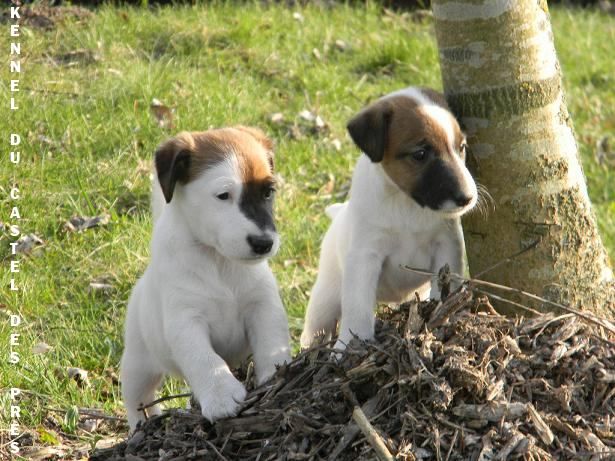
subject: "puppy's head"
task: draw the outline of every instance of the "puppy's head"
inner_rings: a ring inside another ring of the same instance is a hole
[[[465,155],[466,141],[457,121],[450,111],[442,95],[434,91],[426,89],[408,88],[384,97],[364,109],[349,122],[347,128],[355,144],[375,163],[381,163],[383,170],[396,185],[422,207],[426,207],[450,217],[460,216],[475,205],[477,198],[476,186],[465,165]]]
[[[274,166],[272,144],[262,131],[252,127],[237,126],[230,128],[215,129],[203,132],[184,132],[162,144],[156,151],[155,162],[159,182],[166,201],[179,209],[181,217],[199,243],[213,247],[225,257],[238,260],[255,261],[274,255],[280,246],[273,218],[273,200],[275,183],[273,173]]]

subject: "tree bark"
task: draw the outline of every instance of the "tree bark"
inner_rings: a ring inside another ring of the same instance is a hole
[[[571,120],[565,104],[559,64],[557,60],[546,0],[433,0],[432,4],[445,94],[451,106],[467,132],[470,148],[469,164],[476,178],[493,197],[494,206],[485,216],[475,212],[463,220],[470,273],[475,275],[539,240],[536,247],[511,261],[485,273],[481,279],[531,292],[550,300],[582,308],[612,318],[615,313],[615,286],[607,255],[598,233],[579,158]],[[533,306],[543,310],[554,310],[550,305]]]

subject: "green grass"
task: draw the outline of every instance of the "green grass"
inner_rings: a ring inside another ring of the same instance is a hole
[[[20,111],[12,113],[0,129],[5,148],[0,161],[0,197],[4,221],[9,222],[8,186],[16,181],[24,193],[20,206],[22,233],[37,233],[45,242],[44,250],[24,259],[16,278],[22,291],[15,295],[3,289],[0,302],[25,317],[20,339],[21,367],[0,364],[2,415],[8,413],[7,387],[18,386],[29,390],[22,403],[22,426],[36,428],[51,414],[46,408],[69,409],[72,405],[103,409],[109,413],[122,414],[118,388],[112,377],[120,361],[125,303],[132,286],[147,264],[151,220],[148,207],[149,163],[156,145],[173,132],[240,123],[261,126],[273,136],[277,145],[277,168],[283,179],[277,202],[277,215],[284,246],[271,263],[279,281],[295,339],[298,335],[308,295],[315,276],[320,238],[328,223],[322,209],[346,188],[357,153],[345,133],[345,122],[369,99],[409,84],[441,87],[435,41],[430,22],[415,22],[409,14],[380,14],[380,7],[310,6],[298,10],[277,6],[211,4],[206,7],[179,7],[147,10],[105,7],[83,22],[68,21],[52,31],[23,28]],[[590,193],[611,258],[615,257],[615,173],[594,160],[595,142],[615,130],[615,66],[611,57],[615,33],[612,18],[593,12],[556,9],[552,12],[557,46],[565,77],[569,108],[574,118]],[[288,135],[291,125],[303,126],[297,114],[305,108],[317,112],[329,125],[325,132],[314,135],[304,130],[300,140]],[[73,215],[89,216],[110,213],[110,225],[80,233],[66,233],[62,224]],[[159,129],[148,111],[153,97],[175,107],[175,129]],[[6,160],[8,133],[17,126],[22,136],[22,163],[17,169]],[[79,367],[89,371],[91,386],[82,390],[66,377],[66,367]],[[0,236],[0,249],[3,258],[2,287],[8,287],[9,235]],[[90,293],[89,282],[102,277],[114,286],[110,293]],[[0,107],[8,107],[8,66],[2,66]],[[8,358],[8,322],[3,319],[0,335],[0,354]],[[44,355],[32,355],[29,350],[41,341],[54,348]],[[72,65],[65,54],[75,50],[89,50]],[[271,113],[283,112],[285,125],[270,123]],[[8,34],[1,34],[0,49],[8,50]],[[164,392],[177,392],[180,385],[172,381]],[[347,43],[345,51],[336,45],[336,39]],[[304,21],[292,17],[295,11],[300,11]],[[343,145],[339,151],[333,146],[336,139]]]

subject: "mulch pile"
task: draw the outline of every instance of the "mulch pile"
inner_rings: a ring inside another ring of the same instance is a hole
[[[379,315],[375,342],[365,343],[354,340],[339,361],[332,356],[333,350],[326,344],[300,354],[291,364],[283,367],[267,385],[252,390],[240,415],[211,424],[203,420],[197,410],[174,410],[148,420],[129,441],[94,453],[91,459],[230,460],[302,460],[306,459],[359,460],[387,459],[414,460],[598,460],[615,459],[615,344],[598,330],[573,314],[550,314],[514,319],[497,315],[485,297],[476,297],[464,287],[439,304],[435,302],[407,303],[396,309],[387,309]]]

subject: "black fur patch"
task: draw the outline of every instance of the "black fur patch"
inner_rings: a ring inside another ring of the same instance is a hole
[[[269,181],[255,181],[244,184],[239,203],[239,208],[246,217],[251,220],[262,230],[276,231],[273,215],[273,184]],[[268,193],[270,196],[267,198]]]
[[[461,195],[463,197],[462,185],[456,172],[451,164],[440,158],[435,158],[427,165],[425,170],[411,192],[412,198],[422,207],[426,206],[434,210],[439,210],[445,201],[450,200],[456,203]]]
[[[358,114],[347,124],[347,129],[354,143],[375,163],[382,161],[385,150],[388,144],[388,132],[393,113],[391,109],[379,106],[369,107]]]
[[[186,149],[180,149],[173,140],[161,146],[155,153],[155,164],[159,183],[162,189],[166,202],[169,203],[172,199],[176,183],[185,181],[188,175],[191,161],[191,152]]]

